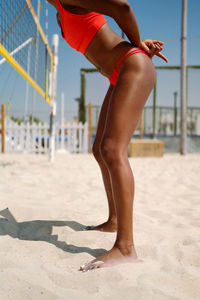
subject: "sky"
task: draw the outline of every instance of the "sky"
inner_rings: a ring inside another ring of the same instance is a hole
[[[154,0],[150,1],[144,0],[130,0],[129,2],[134,10],[139,26],[141,38],[159,39],[165,43],[163,54],[167,57],[169,61],[168,65],[180,65],[180,47],[181,25],[181,14],[182,0]],[[60,30],[57,24],[55,9],[49,5],[49,41],[50,45],[52,34],[59,34],[59,57],[57,87],[57,115],[59,120],[60,114],[61,93],[65,94],[65,118],[70,120],[77,111],[77,102],[74,100],[80,96],[80,69],[94,67],[85,58],[82,54],[69,47],[65,41],[61,38]],[[10,67],[5,65],[2,70],[0,69],[0,93],[1,97],[0,102],[7,104],[8,100],[11,99],[11,112],[23,116],[24,108],[25,87],[26,85],[25,81],[15,71],[7,82],[4,69]],[[200,0],[188,0],[187,53],[187,65],[200,65],[199,49],[200,49]],[[176,90],[178,93],[178,107],[180,103],[180,75],[178,71],[157,70],[157,105],[173,106],[173,95]],[[86,103],[90,102],[95,105],[101,105],[110,82],[98,73],[86,74]],[[188,105],[200,107],[200,70],[189,70],[188,85]],[[49,105],[37,94],[36,109],[35,114],[41,118],[47,120],[49,116]],[[121,30],[112,18],[106,17],[108,23],[115,32],[121,35]],[[45,1],[43,0],[42,5],[41,24],[44,29],[45,11]],[[153,60],[155,66],[167,65],[160,58],[154,57]],[[146,105],[152,105],[152,94],[151,94]],[[31,109],[31,99],[29,99],[29,109]],[[36,0],[32,0],[33,4],[36,4]]]

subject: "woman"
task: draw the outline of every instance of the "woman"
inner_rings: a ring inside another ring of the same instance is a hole
[[[109,78],[110,84],[101,109],[95,141],[93,147],[93,153],[101,169],[109,207],[109,216],[107,222],[94,227],[85,228],[107,232],[112,232],[117,231],[116,240],[112,249],[108,251],[96,259],[80,267],[80,271],[84,271],[130,262],[139,262],[134,245],[133,234],[133,221],[132,217],[133,211],[134,183],[134,178],[129,163],[127,153],[127,147],[134,132],[146,101],[154,85],[155,79],[155,69],[151,59],[155,54],[167,62],[166,57],[160,52],[164,43],[153,40],[145,40],[141,41],[137,22],[133,11],[127,0],[48,0],[57,10],[57,20],[62,32],[63,38],[74,48],[79,51],[105,76]],[[104,15],[112,17],[117,23],[129,39],[129,43],[112,31],[106,22]]]

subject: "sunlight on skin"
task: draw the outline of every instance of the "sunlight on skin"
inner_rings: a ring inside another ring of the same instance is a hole
[[[80,266],[79,272],[80,271],[85,272],[90,271],[96,269],[107,267],[111,267],[119,264],[130,263],[136,263],[143,262],[143,260],[138,259],[135,251],[134,248],[132,249],[131,254],[122,254],[122,253],[119,248],[118,248],[114,246],[113,248],[104,254],[99,257],[100,258],[95,259],[88,263],[84,265]]]

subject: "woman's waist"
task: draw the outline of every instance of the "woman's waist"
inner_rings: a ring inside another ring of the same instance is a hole
[[[87,59],[98,69],[101,74],[109,78],[111,75],[116,63],[123,52],[131,48],[132,46],[131,44],[123,39],[118,35],[114,32],[112,30],[106,23],[99,31],[95,36],[89,45],[84,54]]]

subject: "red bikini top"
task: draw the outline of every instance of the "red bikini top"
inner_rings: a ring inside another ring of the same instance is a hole
[[[70,46],[76,50],[84,54],[88,46],[93,38],[97,32],[106,22],[104,15],[94,12],[89,13],[80,15],[81,14],[75,14],[71,13],[64,9],[62,5],[59,0],[55,0],[57,5],[59,14],[60,14],[62,26],[62,33],[63,37]]]

